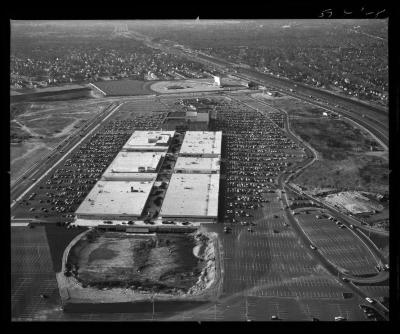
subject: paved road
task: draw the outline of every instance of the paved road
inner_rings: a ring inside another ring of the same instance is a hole
[[[265,86],[274,86],[284,90],[286,94],[296,97],[309,102],[313,104],[342,114],[363,126],[374,134],[388,146],[388,111],[386,108],[366,103],[359,100],[350,98],[303,84],[295,83],[288,79],[284,78],[280,78],[253,70],[240,68],[237,64],[212,56],[200,52],[196,52],[186,47],[186,51],[179,48],[173,47],[162,42],[153,42],[151,38],[140,33],[134,32],[130,32],[133,38],[143,41],[147,46],[167,52],[181,55],[196,61],[210,64],[223,70],[223,72],[233,75],[246,80],[251,80],[259,83]],[[314,98],[318,98],[325,101],[329,101],[328,105],[316,102]]]
[[[117,109],[121,104],[112,104],[107,107],[88,124],[84,129],[86,131],[86,135],[82,138],[79,133],[75,133],[67,142],[66,140],[62,147],[57,147],[60,151],[62,150],[67,153],[63,154],[59,152],[55,152],[50,155],[50,159],[43,160],[32,169],[25,179],[22,179],[13,186],[11,190],[11,208],[49,172],[53,169],[76,147],[84,140],[108,117],[117,110]]]
[[[376,106],[319,89],[302,84],[298,84],[286,79],[276,77],[249,69],[240,69],[237,73],[233,69],[234,64],[202,54],[189,53],[181,51],[182,54],[199,61],[203,60],[214,65],[221,67],[231,72],[230,74],[240,78],[257,82],[263,85],[270,86],[270,85],[284,89],[286,94],[296,97],[309,102],[315,105],[326,108],[344,115],[355,121],[372,132],[387,145],[389,141],[388,136],[388,112],[386,108]],[[329,101],[330,105],[323,104],[315,101],[314,97]],[[341,105],[347,109],[340,108]],[[335,107],[336,104],[340,107]]]
[[[299,166],[295,173],[289,174],[281,174],[278,178],[278,183],[281,189],[289,188],[293,191],[298,192],[287,184],[292,177],[311,165],[317,158],[317,152],[305,142],[299,138],[290,130],[290,126],[288,121],[287,112],[285,119],[287,134],[298,143],[306,148],[311,154],[313,158]],[[382,272],[375,276],[376,277],[362,279],[354,277],[349,277],[352,281],[348,282],[344,282],[347,286],[363,298],[367,297],[367,295],[353,284],[353,282],[374,283],[388,280],[388,272]],[[304,232],[292,215],[289,208],[288,209],[289,203],[286,192],[282,198],[285,209],[285,213],[289,221],[307,248],[312,242]],[[337,266],[326,259],[319,251],[311,251],[312,256],[318,259],[330,273],[338,277],[348,277]],[[371,240],[365,241],[366,238],[360,239],[376,258],[378,262],[385,263],[385,259]],[[348,217],[335,210],[334,214],[342,219],[349,229]],[[388,309],[380,303],[376,303],[376,309],[382,313],[382,316]],[[256,108],[245,103],[245,102],[238,100],[240,102],[253,109],[263,112]],[[311,200],[317,200],[312,197],[308,196]],[[304,196],[306,194],[300,193]],[[324,207],[328,207],[325,204]]]

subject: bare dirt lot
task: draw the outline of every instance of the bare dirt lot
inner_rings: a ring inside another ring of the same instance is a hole
[[[100,233],[96,231],[90,238],[81,240],[71,251],[69,261],[70,265],[78,267],[78,273],[76,277],[82,284],[100,288],[109,287],[129,287],[133,288],[140,287],[146,290],[157,291],[162,290],[167,291],[175,289],[187,290],[195,284],[204,266],[204,262],[195,257],[192,250],[195,246],[195,241],[192,235],[184,234],[131,235],[126,233],[112,232]]]

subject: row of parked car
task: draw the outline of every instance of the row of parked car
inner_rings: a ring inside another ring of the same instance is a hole
[[[222,107],[218,107],[217,119],[214,124],[216,130],[222,130],[224,134],[225,150],[223,171],[226,176],[226,202],[224,216],[233,221],[239,221],[243,218],[252,216],[251,212],[261,207],[267,200],[264,195],[276,188],[276,178],[286,169],[301,157],[302,153],[301,148],[265,116],[255,111],[239,109],[233,103]],[[300,150],[298,155],[294,154],[295,150]]]
[[[148,115],[141,115],[124,120],[110,120],[85,142],[83,143],[64,160],[59,167],[51,173],[38,185],[34,191],[21,200],[19,207],[27,211],[36,218],[57,217],[68,219],[72,219],[76,210],[92,188],[132,134],[135,129],[139,130],[158,129],[162,121],[162,115],[156,114],[150,114]]]

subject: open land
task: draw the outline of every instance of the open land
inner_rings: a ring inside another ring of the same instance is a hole
[[[126,96],[151,94],[154,92],[150,88],[153,82],[149,81],[129,80],[119,80],[117,81],[111,80],[109,81],[102,81],[93,83],[93,85],[97,87],[108,96],[121,96],[128,95]]]
[[[368,154],[371,148],[372,139],[364,136],[360,130],[341,120],[329,120],[325,119],[317,120],[296,120],[290,121],[295,132],[321,154],[321,160],[317,161],[297,178],[296,182],[307,189],[330,187],[338,189],[346,189],[366,191],[378,193],[387,193],[389,172],[388,163],[386,159]]]
[[[43,103],[39,102],[15,104],[11,106],[12,110],[11,129],[11,159],[10,163],[11,169],[11,185],[20,178],[31,166],[45,158],[48,154],[52,153],[61,142],[73,133],[78,131],[84,127],[84,125],[92,119],[110,103],[102,101],[84,100],[71,102],[60,101]]]

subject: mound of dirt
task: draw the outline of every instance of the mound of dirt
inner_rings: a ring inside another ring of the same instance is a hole
[[[71,250],[69,258],[70,267],[76,268],[72,273],[77,280],[83,286],[101,289],[124,288],[149,293],[163,293],[176,295],[191,294],[196,294],[210,286],[214,280],[215,272],[215,259],[213,239],[217,236],[210,233],[178,234],[132,235],[116,232],[105,232],[80,240]]]
[[[188,290],[187,294],[192,295],[198,294],[204,290],[211,286],[215,279],[216,270],[215,261],[215,252],[214,241],[217,236],[217,233],[205,232],[197,232],[193,235],[196,240],[196,245],[194,249],[194,252],[196,256],[204,261],[205,265],[199,276],[198,280],[195,285]]]

